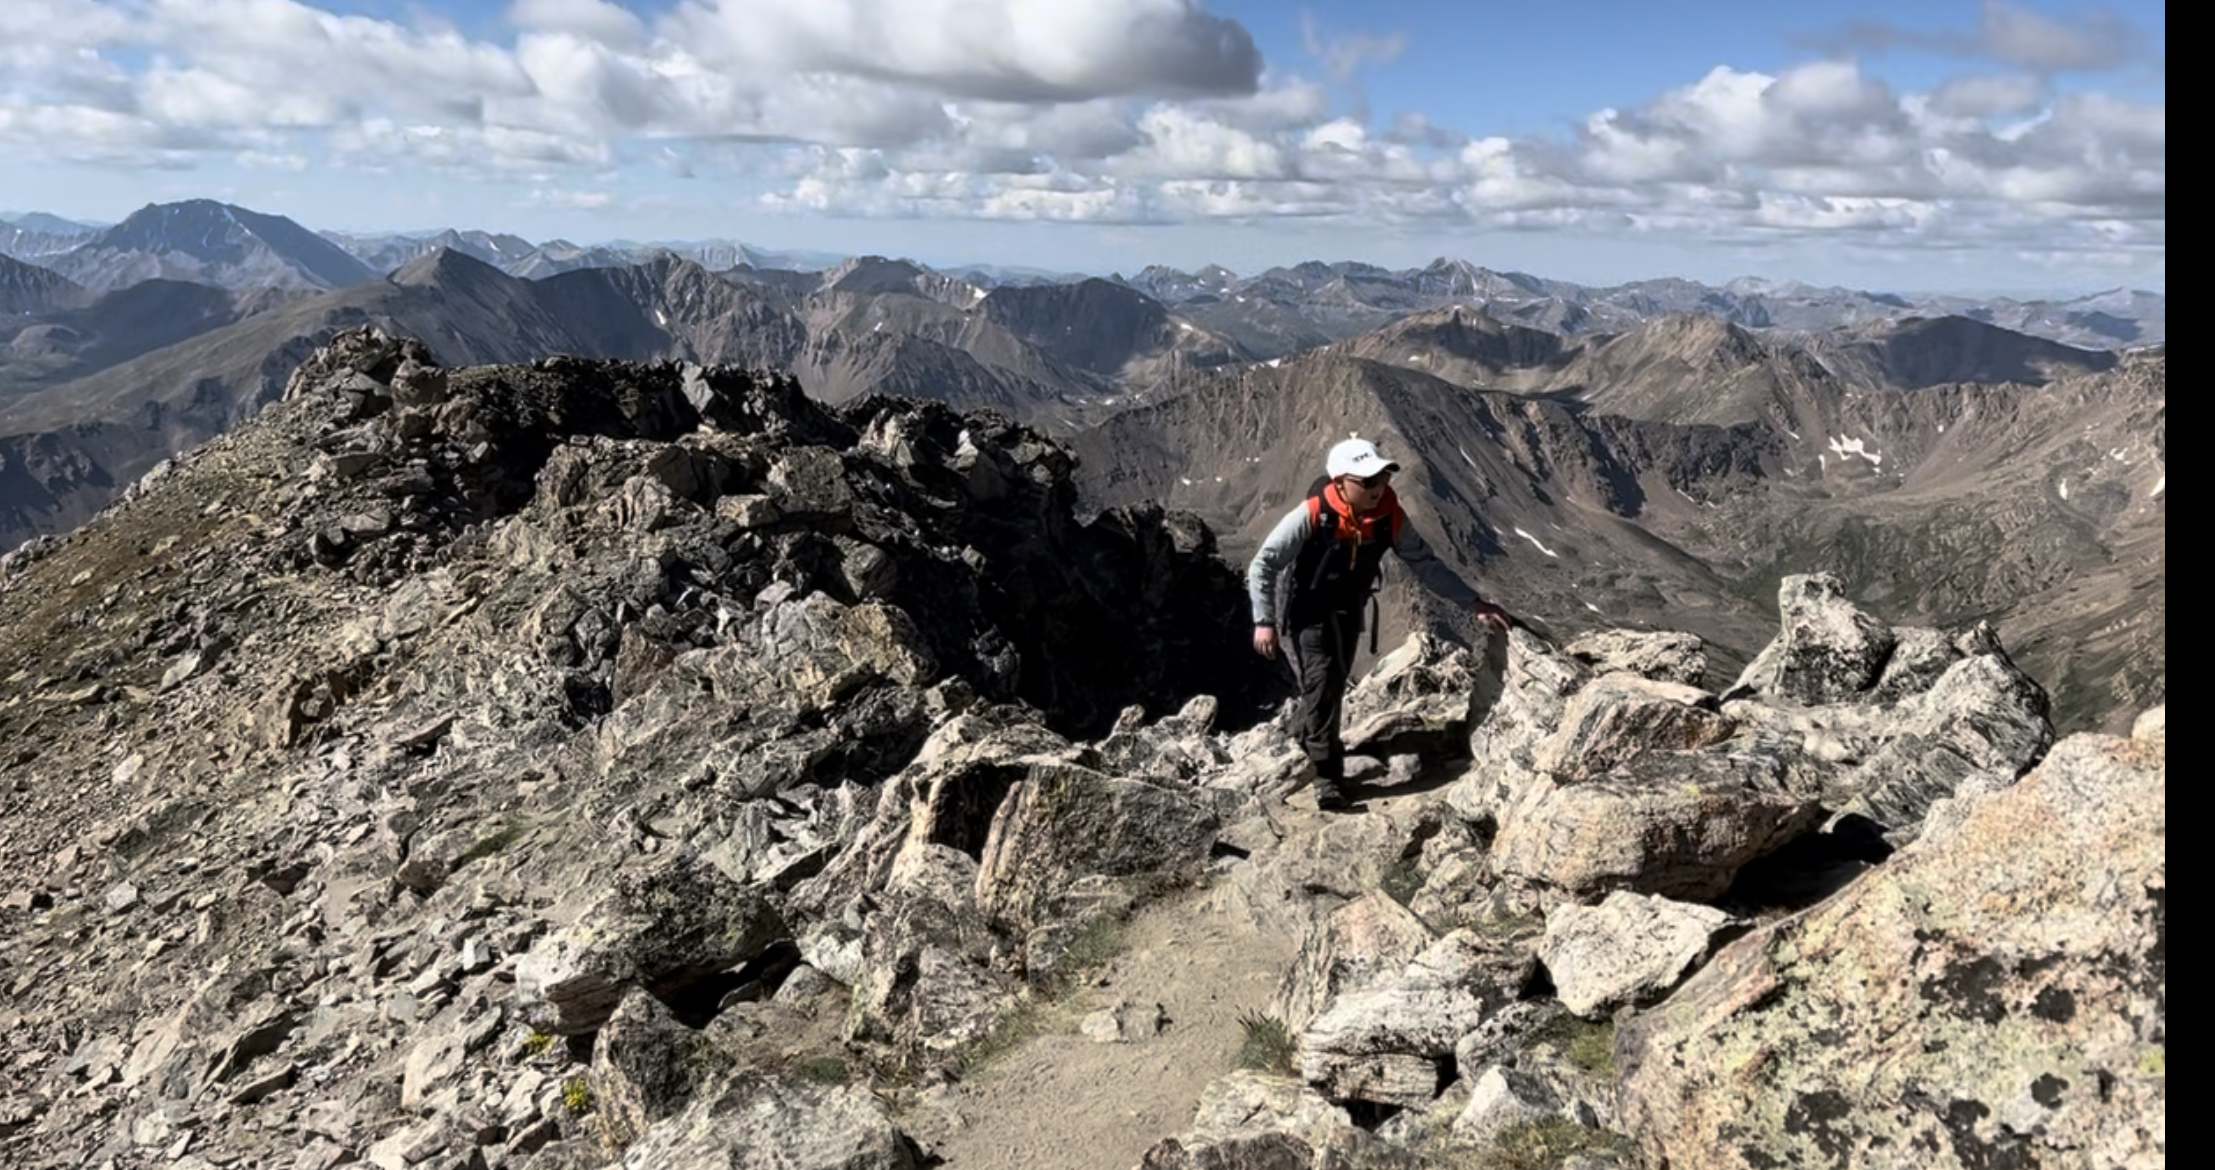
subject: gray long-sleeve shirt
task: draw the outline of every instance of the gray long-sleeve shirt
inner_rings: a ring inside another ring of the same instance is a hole
[[[1285,515],[1272,530],[1248,568],[1247,583],[1254,623],[1258,625],[1276,622],[1281,613],[1279,592],[1306,542],[1317,532],[1317,522],[1311,518],[1305,500]],[[1473,606],[1481,596],[1434,552],[1417,532],[1411,519],[1404,517],[1391,549],[1427,589],[1457,606]]]

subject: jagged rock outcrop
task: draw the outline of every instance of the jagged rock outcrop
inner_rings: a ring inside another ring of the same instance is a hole
[[[51,1164],[99,1163],[160,1130],[239,1157],[312,1148],[324,1160],[521,1159],[572,1146],[595,1117],[680,1160],[745,1130],[746,1100],[839,1121],[883,1165],[908,1165],[892,1125],[855,1114],[867,1093],[780,1082],[743,1090],[651,1075],[685,1036],[719,1068],[742,1041],[724,1025],[745,1002],[809,986],[840,1001],[822,1060],[892,1059],[971,1041],[1019,1002],[1027,933],[1107,905],[1087,881],[1131,879],[1140,898],[1200,872],[1220,802],[1148,782],[1064,735],[1147,731],[1147,714],[1182,713],[1199,734],[1243,732],[1273,686],[1253,660],[1192,650],[1244,630],[1244,592],[1200,525],[1157,508],[1120,509],[1081,524],[1072,513],[1066,452],[1021,427],[928,404],[874,399],[827,412],[787,380],[724,369],[551,359],[528,366],[441,369],[421,344],[361,331],[310,357],[265,417],[173,463],[86,530],[12,554],[0,579],[0,626],[70,629],[69,638],[4,636],[0,724],[12,749],[1,852],[13,925],[0,965],[30,1056],[6,1105]],[[1004,799],[1046,760],[1070,774],[1111,766],[1081,787],[1102,803],[1011,803],[1007,840],[1068,844],[991,870],[992,919],[978,899],[980,863]],[[250,1128],[211,1112],[254,1103]],[[89,979],[52,979],[66,951]],[[1138,836],[1103,852],[1125,825],[1176,836]]]

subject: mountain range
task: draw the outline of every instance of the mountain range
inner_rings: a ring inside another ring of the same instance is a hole
[[[401,237],[320,236],[280,218],[202,200],[149,208],[40,261],[0,263],[0,544],[73,528],[173,454],[226,430],[281,394],[299,362],[341,330],[364,325],[420,340],[448,364],[527,362],[556,353],[788,370],[827,403],[891,393],[992,410],[1064,437],[1083,460],[1077,481],[1096,508],[1157,498],[1205,517],[1237,560],[1316,475],[1318,452],[1350,431],[1377,438],[1410,467],[1401,496],[1456,564],[1520,615],[1567,633],[1602,623],[1693,630],[1723,667],[1743,662],[1775,626],[1768,603],[1783,572],[1826,569],[1890,612],[1944,625],[1991,619],[2052,694],[2063,727],[2109,724],[2161,699],[2165,682],[2165,306],[2160,294],[2118,292],[2072,302],[1954,302],[1767,282],[1648,281],[1600,289],[1446,260],[1412,270],[1313,262],[1253,274],[1148,268],[1128,279],[934,268],[875,256],[801,269],[740,245],[691,244],[696,260],[667,249],[586,248],[473,231]],[[1456,622],[1397,585],[1381,611],[1389,632]]]
[[[2160,343],[2165,337],[2165,294],[2123,288],[2060,301],[1903,295],[1744,277],[1719,286],[1672,278],[1594,287],[1440,257],[1425,267],[1395,270],[1358,262],[1308,262],[1243,276],[1213,264],[1190,273],[1160,265],[1106,279],[1139,290],[1192,323],[1235,340],[1251,357],[1266,359],[1369,331],[1409,312],[1458,305],[1484,308],[1502,320],[1563,334],[1613,332],[1661,314],[1713,315],[1746,327],[1818,331],[1914,316],[1963,316],[2077,346],[2104,348]],[[810,273],[831,269],[849,258],[821,252],[768,249],[729,240],[579,244],[560,239],[535,243],[510,233],[447,229],[405,233],[312,232],[288,219],[209,200],[150,205],[111,227],[35,212],[0,216],[0,254],[54,269],[100,292],[154,277],[186,278],[236,288],[331,289],[376,278],[442,247],[462,253],[529,280],[582,268],[626,266],[673,254],[714,271],[742,268]],[[1079,283],[1084,275],[964,263],[939,270],[951,279],[982,288]],[[359,268],[332,257],[330,248],[345,253]]]

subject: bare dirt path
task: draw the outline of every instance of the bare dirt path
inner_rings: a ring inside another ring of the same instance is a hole
[[[1189,1130],[1201,1092],[1209,1082],[1234,1068],[1243,1036],[1239,1016],[1263,1011],[1301,943],[1297,937],[1265,933],[1210,906],[1209,891],[1202,889],[1141,908],[1128,925],[1124,949],[1073,992],[1043,1010],[1042,1032],[958,1083],[905,1123],[945,1170],[1133,1170],[1151,1145]],[[1159,1003],[1169,1022],[1157,1036],[1132,1043],[1098,1043],[1077,1031],[1085,1014],[1120,1002],[1144,1008]],[[1313,832],[1323,821],[1304,790],[1273,812],[1286,833]],[[1392,814],[1419,799],[1415,794],[1373,790],[1367,811]]]
[[[1205,890],[1143,908],[1129,923],[1125,949],[1059,1003],[1043,1008],[1042,1032],[951,1089],[914,1134],[947,1170],[1131,1170],[1151,1145],[1188,1128],[1204,1085],[1233,1068],[1241,1041],[1240,1013],[1264,1009],[1298,941],[1267,936],[1208,910]],[[1085,1014],[1120,1002],[1143,1008],[1159,1003],[1168,1022],[1153,1038],[1127,1043],[1100,1043],[1078,1032]]]

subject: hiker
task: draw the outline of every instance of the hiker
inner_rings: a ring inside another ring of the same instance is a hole
[[[1470,606],[1487,629],[1504,633],[1511,620],[1503,609],[1485,600],[1436,555],[1411,526],[1389,482],[1400,465],[1384,458],[1371,441],[1355,438],[1334,445],[1326,460],[1327,478],[1274,527],[1248,569],[1248,587],[1254,622],[1253,647],[1264,658],[1274,658],[1283,645],[1299,689],[1298,737],[1314,769],[1313,789],[1319,809],[1334,810],[1350,807],[1343,785],[1342,706],[1365,606],[1374,594],[1388,546],[1427,588],[1453,604]]]

